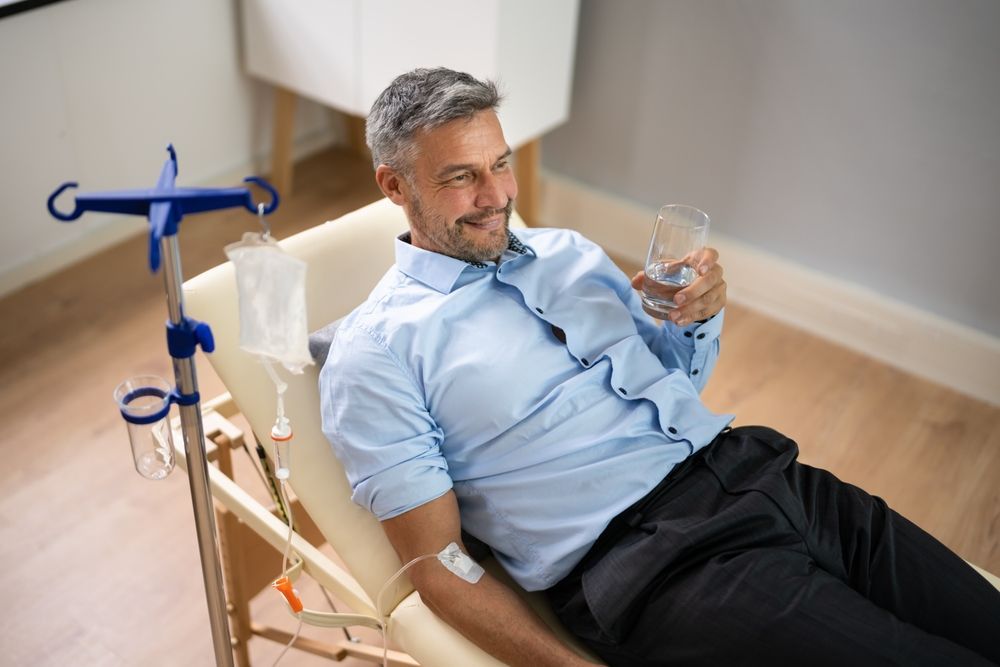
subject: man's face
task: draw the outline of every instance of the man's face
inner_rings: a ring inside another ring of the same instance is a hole
[[[496,261],[508,245],[507,226],[518,188],[510,164],[510,152],[495,112],[483,111],[468,119],[458,119],[417,136],[410,178],[401,179],[400,189],[411,230],[411,242],[414,246],[469,261]]]

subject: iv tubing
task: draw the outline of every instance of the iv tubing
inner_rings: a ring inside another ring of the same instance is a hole
[[[301,632],[303,625],[303,621],[300,615],[299,617],[298,624],[295,632],[289,641],[275,659],[271,667],[276,667],[280,661],[298,638]]]
[[[292,538],[294,530],[293,523],[292,507],[288,497],[285,482],[281,481],[279,487],[282,499],[286,509],[288,521],[288,536],[283,554],[282,565],[281,572],[283,576],[288,576],[289,572],[288,564],[290,560]]]
[[[424,554],[411,560],[402,567],[391,577],[384,583],[376,596],[376,612],[381,624],[380,633],[382,637],[383,649],[383,667],[388,667],[388,635],[390,618],[383,612],[382,605],[382,598],[387,589],[412,566],[424,560],[432,558],[436,558],[438,554]]]
[[[283,397],[288,385],[280,379],[273,367],[271,361],[262,355],[260,358],[267,373],[276,386],[277,392],[277,422],[285,418]]]
[[[288,497],[285,480],[279,480],[279,487],[280,494],[287,516],[288,534],[283,555],[281,573],[281,577],[287,577],[289,573],[289,569],[288,564],[290,559],[292,540],[294,532],[293,516],[291,503]],[[278,655],[272,665],[272,667],[276,667],[280,661],[298,638],[301,632],[303,624],[303,618],[301,612],[293,612],[298,619],[298,624],[295,632],[282,651]],[[265,366],[270,370],[270,365]],[[274,377],[272,370],[272,377]]]

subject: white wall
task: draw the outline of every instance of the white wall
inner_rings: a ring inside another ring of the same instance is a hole
[[[90,214],[70,224],[57,223],[46,211],[45,200],[59,183],[77,180],[82,191],[152,187],[166,156],[165,146],[173,141],[179,156],[178,185],[236,185],[241,177],[267,167],[260,158],[270,150],[272,89],[245,76],[241,66],[237,2],[192,0],[80,0],[55,4],[0,20],[0,291],[0,295],[132,233],[141,233],[143,219]],[[326,109],[302,100],[297,107],[296,134],[299,146],[327,144],[340,132],[337,121]],[[61,199],[62,210],[71,209],[70,199]]]
[[[715,230],[752,246],[996,337],[1000,335],[1000,90],[1000,4],[992,0],[629,0],[585,0],[582,6],[570,121],[545,138],[543,157],[546,168],[648,209],[650,224],[657,206],[670,202],[696,204],[711,213]]]

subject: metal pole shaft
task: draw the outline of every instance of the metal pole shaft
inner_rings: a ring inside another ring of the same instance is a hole
[[[234,663],[213,506],[208,479],[207,459],[204,444],[204,431],[199,404],[179,406],[187,463],[187,468],[215,655],[217,665],[231,667]],[[161,238],[161,252],[170,322],[180,324],[183,318],[182,279],[179,248],[176,234]],[[173,359],[174,373],[179,392],[184,396],[197,392],[197,379],[193,356],[185,359]]]

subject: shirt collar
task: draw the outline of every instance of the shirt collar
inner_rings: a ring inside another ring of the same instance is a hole
[[[410,242],[410,233],[406,232],[395,239],[395,255],[397,268],[408,276],[444,294],[450,293],[459,277],[466,268],[485,269],[489,268],[489,264],[481,262],[470,262],[413,246]],[[508,231],[508,247],[504,254],[511,252],[516,255],[535,254],[533,250],[519,239],[512,231]]]

